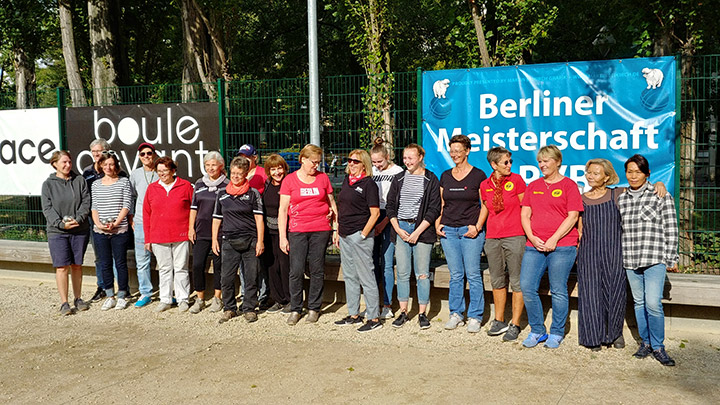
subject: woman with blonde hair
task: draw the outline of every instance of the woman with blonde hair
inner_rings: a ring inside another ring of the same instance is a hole
[[[537,156],[538,165],[543,174],[541,178],[529,183],[522,201],[521,223],[528,239],[521,267],[520,284],[531,331],[522,344],[526,347],[534,347],[543,341],[546,348],[555,349],[562,343],[565,333],[565,325],[569,309],[569,299],[567,281],[576,258],[578,236],[577,223],[579,215],[583,210],[582,200],[576,183],[559,172],[562,162],[562,154],[556,145],[546,145],[539,150]],[[540,282],[547,269],[552,299],[552,323],[549,336],[546,332],[543,308],[538,292]]]
[[[41,200],[43,213],[47,221],[47,232],[48,244],[53,265],[56,269],[56,281],[61,300],[60,315],[69,315],[73,313],[68,301],[68,269],[71,276],[75,310],[82,311],[89,309],[88,304],[83,301],[81,297],[83,258],[87,249],[88,241],[89,218],[91,201],[86,181],[72,170],[72,158],[68,151],[55,151],[51,157],[50,164],[55,170],[43,183],[41,191]]]
[[[334,323],[340,326],[361,324],[363,320],[359,315],[359,305],[361,288],[365,298],[367,322],[357,330],[361,333],[383,328],[379,318],[379,296],[377,283],[375,279],[372,259],[374,240],[367,237],[372,235],[376,221],[380,214],[378,189],[372,178],[368,174],[373,172],[369,153],[363,150],[356,149],[352,151],[347,159],[346,175],[338,197],[338,232],[333,235],[333,242],[340,248],[340,252],[349,316]]]
[[[310,280],[307,298],[308,313],[306,321],[312,323],[318,322],[321,307],[324,278],[325,251],[331,235],[331,230],[336,227],[337,209],[333,194],[333,189],[328,176],[317,170],[323,159],[323,149],[310,143],[300,151],[298,159],[301,164],[300,169],[286,176],[280,188],[280,204],[278,212],[278,228],[280,239],[280,249],[289,255],[290,269],[289,280],[291,312],[286,323],[293,326],[299,321],[303,308],[303,285],[306,261],[307,261]],[[327,215],[332,211],[333,222],[332,228]]]

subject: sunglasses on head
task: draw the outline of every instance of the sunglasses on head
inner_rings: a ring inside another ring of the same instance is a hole
[[[112,156],[116,156],[116,152],[113,150],[105,150],[107,151],[103,151],[102,154],[107,156],[108,155]]]
[[[347,158],[347,161],[348,163],[359,164],[363,162],[360,160],[351,158]]]

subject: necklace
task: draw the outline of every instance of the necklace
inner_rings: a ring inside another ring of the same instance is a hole
[[[146,172],[143,168],[143,174],[147,184],[149,185],[152,181],[155,175],[155,171],[150,171],[150,176],[148,179],[147,174],[147,170]]]

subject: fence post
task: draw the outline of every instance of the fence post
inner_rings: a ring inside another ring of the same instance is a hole
[[[417,115],[417,122],[416,126],[417,136],[417,144],[422,146],[422,124],[423,120],[422,115],[422,68],[418,67],[416,70],[416,95],[417,103],[416,107]]]
[[[218,78],[217,81],[218,107],[219,133],[220,152],[222,156],[226,157],[225,126],[225,82],[223,78]]]
[[[66,140],[65,121],[65,90],[63,87],[59,87],[56,89],[57,101],[58,118],[59,148],[61,150],[66,150],[66,146],[67,144]]]

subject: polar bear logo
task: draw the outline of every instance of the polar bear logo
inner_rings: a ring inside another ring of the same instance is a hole
[[[437,98],[446,98],[446,94],[447,88],[448,88],[450,83],[449,79],[442,79],[444,80],[439,80],[435,82],[434,82],[433,86],[434,96]]]
[[[646,80],[647,84],[647,89],[655,89],[661,86],[664,77],[663,72],[659,69],[642,68],[642,72],[643,76]]]

